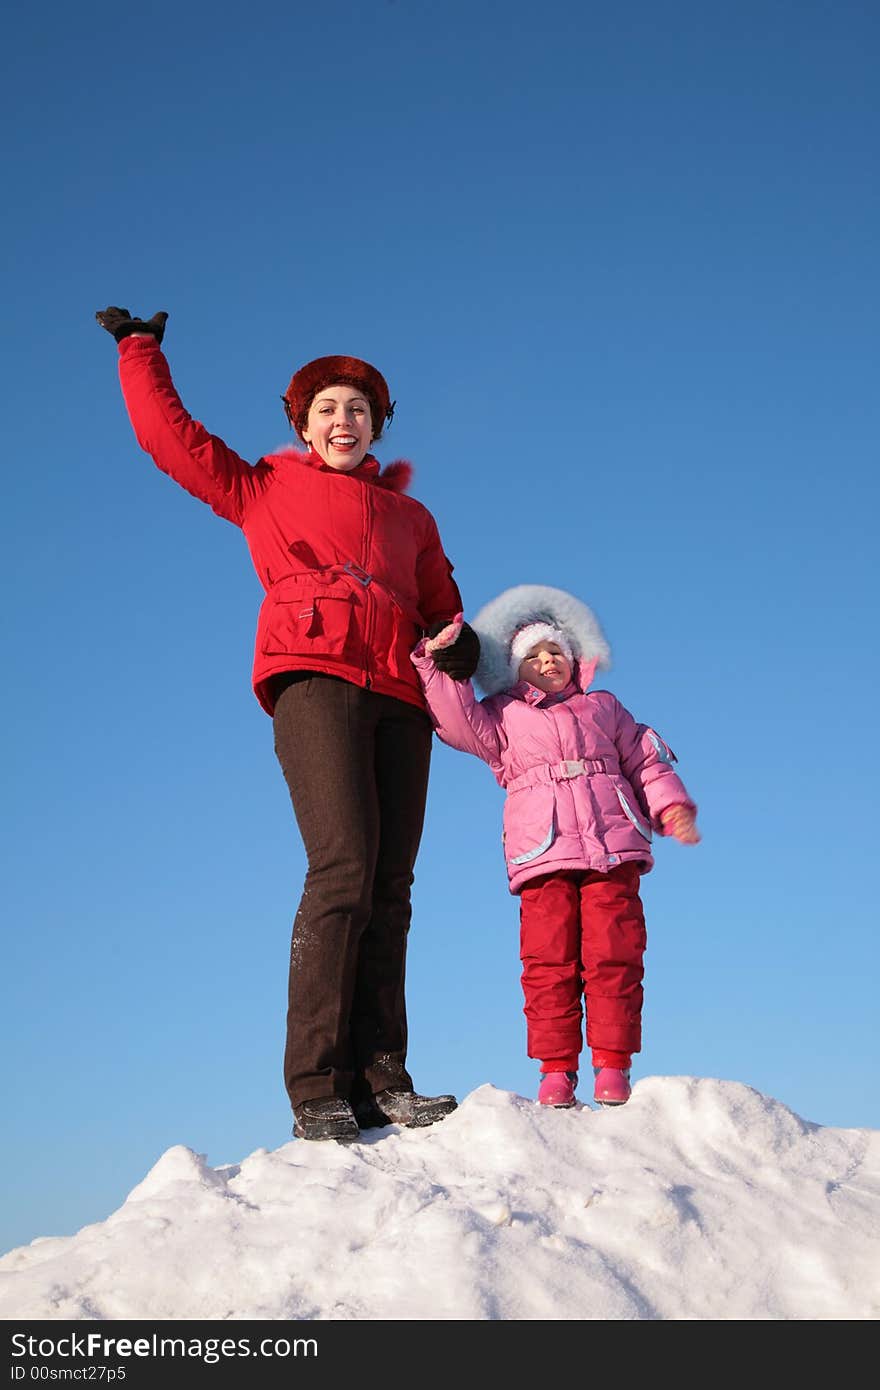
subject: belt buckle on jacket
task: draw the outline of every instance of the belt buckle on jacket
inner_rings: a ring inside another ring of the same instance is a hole
[[[576,760],[565,760],[562,765],[563,769],[562,777],[566,780],[579,776],[584,775],[585,771],[584,759],[578,759]]]
[[[367,587],[372,581],[372,576],[361,566],[355,562],[348,560],[343,566],[343,570],[364,587]]]

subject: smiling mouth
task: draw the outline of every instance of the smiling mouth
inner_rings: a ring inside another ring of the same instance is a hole
[[[352,436],[340,436],[331,438],[330,442],[333,447],[346,449],[355,446],[357,442],[356,438]]]

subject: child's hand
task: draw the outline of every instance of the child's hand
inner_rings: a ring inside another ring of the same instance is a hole
[[[683,804],[674,804],[663,811],[660,818],[663,832],[672,836],[684,844],[696,844],[702,838],[697,830],[695,813]]]
[[[460,613],[447,624],[440,623],[434,624],[429,630],[428,639],[425,643],[425,651],[432,654],[444,647],[454,645],[460,635],[463,624],[463,615]]]

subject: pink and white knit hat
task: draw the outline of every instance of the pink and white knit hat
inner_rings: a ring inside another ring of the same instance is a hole
[[[569,664],[573,665],[574,658],[570,641],[562,631],[549,623],[537,621],[529,624],[519,630],[513,638],[510,649],[511,669],[511,676],[517,681],[520,664],[535,645],[541,642],[552,642],[558,645]]]

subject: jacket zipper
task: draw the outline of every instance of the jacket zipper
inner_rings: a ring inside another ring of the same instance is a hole
[[[372,686],[369,658],[371,647],[370,642],[374,613],[374,601],[370,591],[371,585],[364,587],[364,599],[367,611],[364,626],[364,657],[365,689],[370,690]],[[364,482],[362,488],[364,503],[364,528],[362,542],[361,565],[365,573],[370,574],[367,562],[369,558],[369,545],[371,529],[371,503],[370,486]]]

